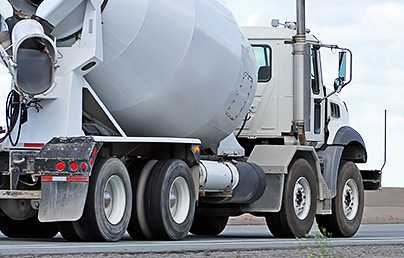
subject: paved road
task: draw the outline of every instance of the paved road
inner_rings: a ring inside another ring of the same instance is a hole
[[[117,243],[69,243],[60,238],[56,238],[50,241],[38,240],[34,241],[30,240],[11,240],[4,237],[0,237],[0,254],[45,254],[88,253],[109,253],[114,252],[127,253],[188,251],[235,250],[287,249],[317,246],[324,240],[319,238],[318,232],[313,231],[308,239],[292,240],[276,239],[271,236],[265,226],[228,226],[224,234],[216,238],[202,238],[193,236],[189,236],[186,240],[178,242],[149,242],[131,241],[129,238]],[[363,225],[359,233],[355,238],[349,239],[331,239],[327,240],[327,246],[347,246],[404,245],[404,224],[400,225],[387,225],[380,224],[376,225]]]

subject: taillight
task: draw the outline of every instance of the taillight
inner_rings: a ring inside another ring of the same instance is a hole
[[[78,171],[79,167],[78,163],[75,161],[74,161],[70,163],[70,170],[74,172]]]
[[[85,172],[87,171],[88,167],[87,163],[86,162],[82,162],[80,165],[82,171]]]
[[[65,170],[66,168],[66,164],[62,161],[60,161],[56,163],[55,168],[56,170],[60,172]]]

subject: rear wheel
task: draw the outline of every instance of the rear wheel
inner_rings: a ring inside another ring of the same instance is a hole
[[[153,160],[146,163],[142,161],[137,162],[131,165],[130,169],[131,173],[132,195],[133,200],[132,211],[130,222],[127,230],[129,234],[133,239],[138,240],[144,240],[150,238],[149,228],[147,224],[144,208],[144,197],[145,187],[151,170],[157,161]]]
[[[228,216],[203,216],[199,214],[197,214],[194,219],[190,232],[195,235],[217,236],[223,232],[228,222],[229,218]]]
[[[37,216],[21,221],[17,221],[12,219],[5,215],[0,216],[0,231],[6,236],[12,238],[39,238],[50,239],[56,236],[58,232],[57,224],[53,223],[42,223],[38,220]]]
[[[125,165],[118,158],[110,158],[110,159],[98,161],[91,175],[87,199],[82,218],[77,222],[73,223],[75,231],[82,240],[87,241],[117,241],[121,239],[126,232],[130,219],[132,204],[132,192],[130,179]]]
[[[337,195],[332,201],[332,215],[317,215],[317,223],[322,234],[328,237],[351,237],[356,234],[360,226],[362,220],[364,204],[364,189],[361,175],[359,170],[353,162],[347,161],[342,162],[338,177],[337,186]]]
[[[166,161],[160,161],[154,166],[150,177],[148,181],[145,193],[145,210],[147,220],[151,233],[153,239],[178,240],[185,238],[189,232],[194,218],[196,200],[194,184],[190,169],[184,161],[180,160],[168,160]]]
[[[309,162],[304,159],[296,159],[290,168],[285,184],[283,197],[281,211],[276,213],[270,213],[265,216],[268,227],[272,234],[276,237],[288,238],[305,237],[310,231],[314,222],[315,213],[316,211],[317,189],[316,181],[314,171]]]

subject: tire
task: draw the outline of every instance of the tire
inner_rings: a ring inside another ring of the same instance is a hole
[[[190,169],[184,161],[180,160],[168,160],[164,161],[159,161],[153,168],[152,173],[147,183],[145,194],[145,208],[146,216],[150,230],[152,235],[152,239],[165,240],[180,240],[186,237],[191,227],[194,218],[196,201],[195,191],[195,187]]]
[[[132,210],[130,221],[127,229],[128,233],[133,239],[138,240],[144,240],[148,239],[148,238],[142,229],[139,219],[139,215],[137,207],[138,189],[141,174],[143,170],[143,169],[147,163],[145,162],[135,162],[135,163],[131,165],[130,169],[131,173],[132,198],[133,199]]]
[[[228,216],[203,216],[199,214],[197,214],[194,219],[190,232],[195,235],[208,236],[217,236],[223,232],[228,222],[229,218]]]
[[[36,215],[34,217],[21,221],[17,221],[12,219],[5,215],[0,216],[0,231],[6,236],[10,238],[24,238],[47,239],[51,239],[57,235],[58,231],[57,225],[54,223],[41,223],[38,219]]]
[[[73,222],[59,222],[58,224],[58,228],[61,235],[66,241],[73,242],[78,242],[82,241],[82,240],[79,235],[75,231]]]
[[[314,221],[317,204],[317,188],[316,179],[313,168],[307,160],[301,158],[295,160],[291,166],[285,184],[281,210],[276,213],[270,213],[265,216],[267,225],[272,234],[276,237],[281,238],[299,238],[307,236],[312,228]],[[301,210],[295,211],[295,194],[299,204],[301,204]],[[304,193],[300,190],[305,188],[306,198],[304,198]],[[298,187],[296,191],[294,187]],[[310,203],[307,203],[309,199]]]
[[[341,164],[337,181],[337,195],[332,201],[332,215],[319,215],[316,217],[317,223],[322,234],[327,237],[351,237],[355,235],[360,227],[362,220],[364,205],[364,188],[362,178],[359,170],[353,162],[347,161],[343,161]],[[347,210],[346,214],[344,210],[344,197],[345,201],[350,204],[352,209]],[[357,196],[357,202],[354,197],[352,200],[352,195]],[[357,188],[357,193],[354,192],[355,184]]]
[[[127,229],[131,215],[132,203],[132,193],[130,177],[124,164],[118,158],[111,158],[106,160],[98,160],[90,178],[89,188],[86,202],[82,217],[79,221],[73,223],[76,232],[82,241],[119,241],[124,235]]]

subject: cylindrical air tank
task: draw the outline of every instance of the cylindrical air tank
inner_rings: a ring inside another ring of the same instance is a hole
[[[180,137],[193,137],[201,139],[204,145],[215,151],[220,141],[234,131],[242,122],[250,107],[255,94],[257,78],[255,57],[249,43],[242,34],[231,12],[216,0],[116,0],[108,1],[103,11],[103,33],[104,61],[85,77],[126,133],[131,136]]]

